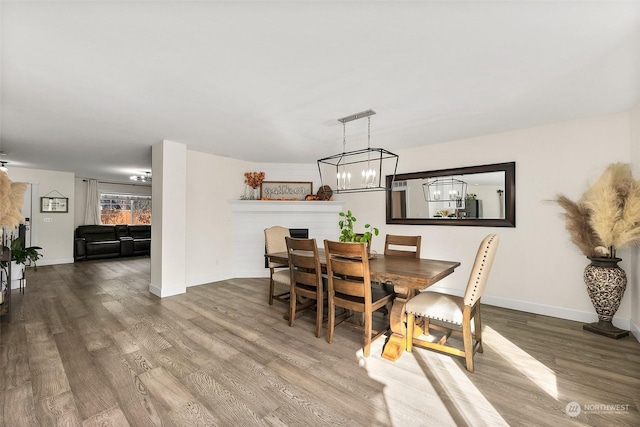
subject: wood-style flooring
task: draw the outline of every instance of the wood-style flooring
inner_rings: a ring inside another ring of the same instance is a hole
[[[393,362],[380,358],[384,337],[373,343],[370,358],[361,357],[361,331],[338,326],[333,343],[314,336],[314,316],[304,314],[291,329],[283,318],[284,304],[267,305],[267,279],[235,279],[189,288],[185,295],[161,299],[149,293],[149,258],[131,258],[42,267],[27,272],[26,294],[13,293],[13,322],[0,325],[0,425],[5,426],[279,426],[524,426],[640,426],[640,344],[632,337],[615,340],[583,331],[580,323],[483,305],[484,353],[475,355],[475,373],[465,371],[462,359],[418,348]],[[566,414],[568,406],[575,411],[573,418]]]

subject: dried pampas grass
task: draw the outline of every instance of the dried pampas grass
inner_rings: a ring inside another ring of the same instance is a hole
[[[590,211],[589,221],[592,227],[602,242],[603,246],[608,247],[615,246],[616,236],[616,225],[622,217],[628,195],[629,181],[633,181],[629,164],[617,163],[609,166],[600,177],[584,194],[581,200]]]
[[[0,226],[8,228],[16,228],[20,223],[24,221],[24,217],[21,213],[21,209],[23,204],[24,194],[27,188],[27,183],[12,183],[5,173],[0,173],[2,175],[7,179],[5,180],[0,176],[0,202],[1,206],[0,211]],[[8,181],[8,185],[4,184]]]
[[[11,187],[11,181],[6,173],[0,171],[0,220],[6,216],[9,211],[11,203],[10,201]]]
[[[615,249],[640,244],[640,181],[635,181],[632,176],[630,165],[623,163],[616,163],[608,166],[596,182],[586,191],[578,202],[573,202],[565,196],[560,195],[557,201],[565,210],[566,227],[570,234],[571,239],[586,256],[602,256],[603,252],[610,257],[615,257]]]
[[[620,248],[640,244],[640,180],[634,181],[632,178],[629,183],[629,192],[620,219],[614,226],[614,233],[615,238],[613,246]]]
[[[560,195],[557,200],[558,204],[565,209],[565,214],[566,228],[569,232],[572,242],[576,245],[585,256],[596,256],[595,248],[600,245],[598,238],[589,223],[589,211],[583,203],[579,202],[574,202],[565,196]]]

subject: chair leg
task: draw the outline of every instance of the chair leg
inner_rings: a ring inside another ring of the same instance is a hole
[[[274,289],[275,285],[273,280],[270,276],[270,281],[269,296],[268,301],[269,305],[273,305],[273,299]],[[271,273],[272,276],[273,272],[273,270]]]
[[[335,304],[332,298],[330,297],[329,296],[328,311],[328,320],[327,341],[328,343],[332,343],[334,329],[335,323]]]
[[[323,315],[323,295],[319,294],[316,301],[316,338],[320,337],[322,325]]]
[[[407,313],[406,320],[407,324],[406,325],[406,349],[408,352],[412,352],[413,342],[413,337],[415,321],[415,315],[412,313]]]
[[[480,305],[478,301],[476,308],[476,310],[474,318],[475,334],[475,338],[478,344],[477,351],[477,352],[482,353],[483,353],[482,339],[482,329],[481,322]]]
[[[292,285],[290,288],[289,314],[289,325],[291,328],[294,324],[294,322],[296,315],[296,309],[297,297],[295,291],[295,287]]]
[[[364,357],[369,357],[370,353],[370,349],[372,338],[371,340],[372,334],[372,313],[373,312],[369,311],[364,313],[364,342],[363,353]]]
[[[474,372],[474,365],[473,358],[474,354],[473,347],[473,339],[471,330],[470,326],[470,322],[463,322],[463,331],[464,355],[466,362],[466,367],[469,372]]]

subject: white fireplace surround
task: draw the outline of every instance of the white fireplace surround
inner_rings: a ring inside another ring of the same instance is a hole
[[[309,237],[317,240],[318,247],[322,247],[324,239],[336,240],[339,236],[338,213],[342,211],[343,202],[327,201],[271,201],[229,200],[233,214],[234,224],[234,277],[269,277],[269,270],[264,265],[264,229],[269,227],[278,225],[289,228],[305,228],[309,230]]]

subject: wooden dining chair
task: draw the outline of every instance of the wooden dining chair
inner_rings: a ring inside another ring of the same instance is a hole
[[[407,351],[411,352],[414,345],[440,351],[465,358],[467,371],[473,372],[474,368],[473,356],[475,352],[483,353],[481,331],[480,301],[486,286],[499,241],[499,235],[491,234],[484,238],[479,247],[463,297],[455,296],[432,291],[424,291],[408,301],[406,305],[407,322],[406,345]],[[424,319],[424,334],[429,336],[431,328],[444,331],[444,335],[439,340],[432,342],[418,337],[414,338],[414,330],[416,323],[416,316]],[[463,336],[463,349],[445,344],[452,333]],[[431,319],[444,323],[446,326],[430,324]]]
[[[420,258],[421,242],[421,236],[408,236],[387,234],[385,238],[384,255],[388,256]]]
[[[394,235],[388,234],[385,236],[384,257],[390,256],[397,257],[420,258],[421,242],[421,236],[414,236]],[[376,284],[376,285],[388,291],[393,291],[393,286],[385,283]],[[382,307],[379,311],[387,316],[388,312],[387,307]]]
[[[269,261],[268,266],[270,270],[270,278],[268,304],[272,305],[274,300],[289,304],[289,297],[291,281],[291,276],[288,264],[280,264]],[[290,236],[289,229],[281,226],[272,226],[264,230],[265,240],[265,249],[266,253],[286,252],[287,248],[285,238]],[[286,291],[281,290],[276,293],[276,285],[282,288],[286,288]]]
[[[295,319],[299,313],[312,307],[316,307],[316,337],[320,337],[323,318],[323,304],[327,295],[327,291],[323,284],[322,270],[318,252],[317,244],[315,239],[301,239],[285,237],[289,261],[289,269],[291,273],[291,280],[289,304],[289,325],[293,327]],[[308,300],[303,303],[298,303],[300,298],[305,298]]]
[[[339,322],[364,330],[364,340],[363,353],[365,357],[369,356],[371,342],[386,332],[388,328],[378,331],[373,329],[373,312],[379,308],[391,303],[394,298],[394,293],[379,288],[371,289],[369,262],[365,243],[355,243],[337,242],[325,240],[324,245],[326,256],[328,283],[328,323],[327,342],[332,343],[335,326],[335,311],[337,306],[353,312],[363,313],[363,324],[353,323],[354,313]]]

